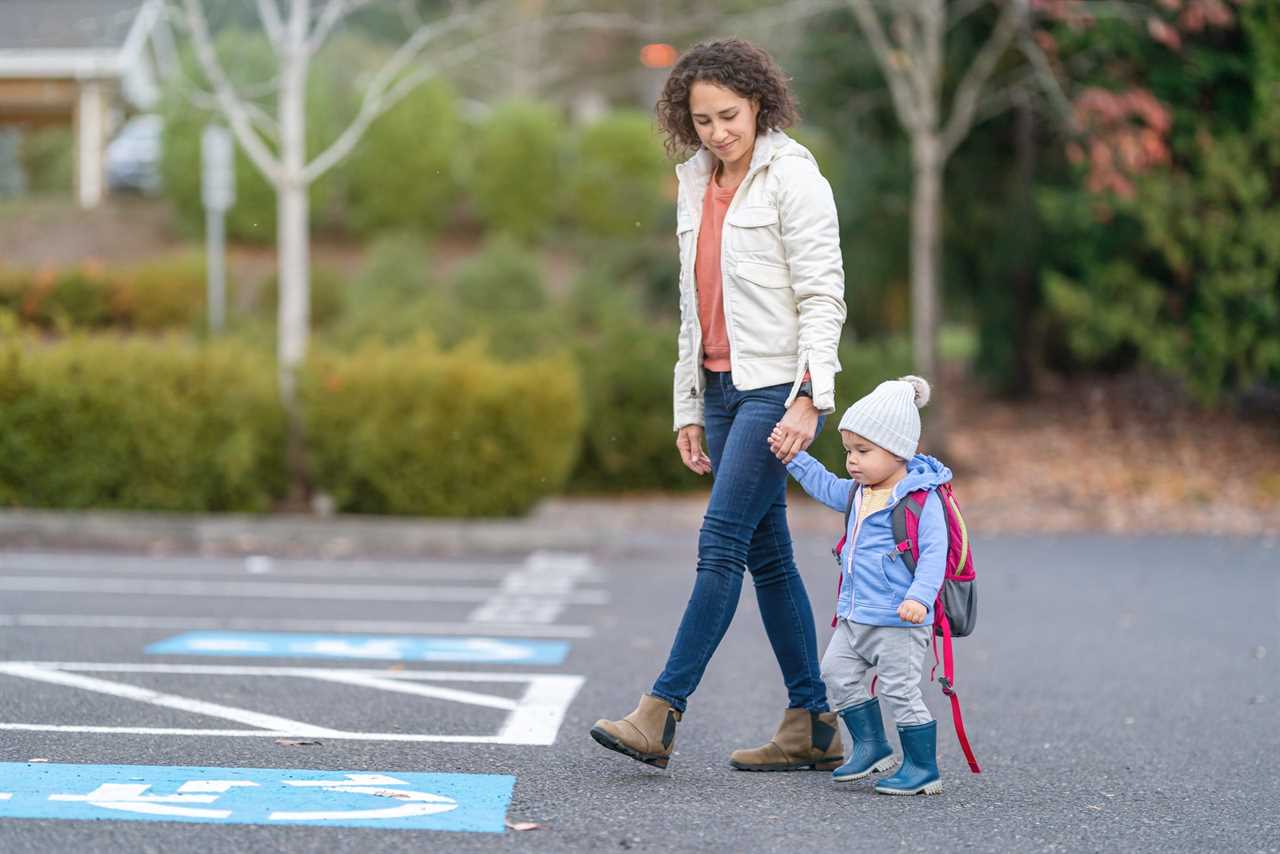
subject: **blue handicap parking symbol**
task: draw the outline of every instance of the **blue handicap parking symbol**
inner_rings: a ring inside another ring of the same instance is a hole
[[[515,779],[508,775],[399,772],[376,773],[286,769],[105,765],[0,763],[0,818],[100,819],[246,824],[295,824],[502,833]]]
[[[369,659],[430,662],[554,665],[562,663],[568,652],[569,642],[477,637],[437,637],[370,635],[327,635],[275,632],[242,632],[196,631],[178,635],[148,646],[145,652],[155,654],[188,654],[199,655]]]

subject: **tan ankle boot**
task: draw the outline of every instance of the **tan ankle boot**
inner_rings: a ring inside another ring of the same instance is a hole
[[[635,710],[619,721],[598,720],[589,733],[601,745],[637,760],[661,768],[667,767],[674,742],[675,727],[682,715],[665,701],[645,693]]]
[[[836,712],[817,713],[804,709],[790,708],[785,711],[784,717],[773,739],[767,744],[758,748],[734,751],[731,757],[731,765],[740,770],[758,771],[819,770],[833,770],[843,762],[843,751]]]

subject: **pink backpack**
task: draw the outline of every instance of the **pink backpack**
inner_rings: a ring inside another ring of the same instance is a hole
[[[950,482],[935,488],[943,504],[948,534],[948,547],[944,580],[934,604],[934,648],[935,662],[930,678],[935,679],[939,659],[937,638],[942,637],[941,663],[945,674],[938,682],[951,703],[953,722],[959,742],[972,772],[980,774],[980,768],[971,748],[964,728],[959,701],[954,689],[955,682],[952,638],[968,636],[976,623],[976,577],[968,532]],[[891,520],[897,551],[913,574],[919,557],[919,522],[929,491],[919,490],[910,493],[893,508]],[[846,533],[857,491],[851,490],[849,506],[846,511]],[[838,561],[848,534],[833,549]],[[875,694],[875,678],[870,693]]]

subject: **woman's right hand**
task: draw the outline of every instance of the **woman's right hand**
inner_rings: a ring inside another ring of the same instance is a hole
[[[704,428],[699,425],[687,425],[679,430],[677,437],[677,446],[684,464],[691,470],[699,475],[703,475],[711,472],[711,462],[703,448]]]

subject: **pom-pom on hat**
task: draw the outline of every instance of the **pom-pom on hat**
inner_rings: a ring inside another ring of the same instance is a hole
[[[855,433],[903,459],[909,459],[916,453],[921,433],[921,423],[918,409],[926,405],[930,398],[930,384],[918,376],[906,376],[899,379],[882,382],[873,391],[850,406],[840,421],[839,429]]]

